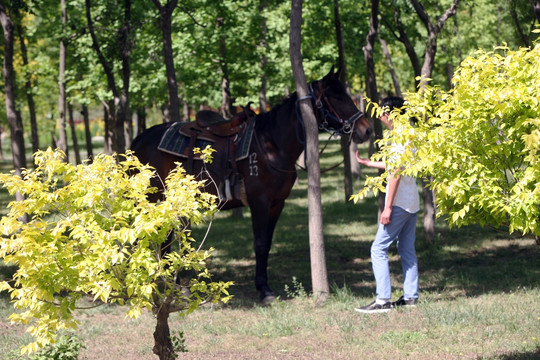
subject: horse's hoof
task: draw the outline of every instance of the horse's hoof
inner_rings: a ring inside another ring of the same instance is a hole
[[[266,295],[261,301],[262,305],[267,306],[269,305],[276,300],[276,296],[274,295]]]

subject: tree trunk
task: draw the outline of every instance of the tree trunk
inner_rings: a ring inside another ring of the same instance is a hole
[[[180,121],[180,104],[178,94],[178,87],[174,64],[174,57],[172,45],[172,15],[177,5],[178,0],[168,0],[165,5],[161,4],[160,0],[152,0],[159,12],[159,18],[163,41],[163,53],[167,79],[169,103],[170,121],[175,122]]]
[[[103,54],[97,37],[95,33],[93,21],[91,14],[91,7],[90,0],[85,0],[86,10],[86,15],[88,27],[92,41],[92,46],[97,55],[99,61],[103,68],[107,79],[108,87],[111,91],[113,95],[113,100],[108,102],[108,107],[107,111],[109,116],[109,126],[105,129],[109,129],[110,135],[108,138],[106,134],[106,148],[111,152],[124,153],[126,144],[125,140],[124,127],[127,115],[129,112],[127,95],[124,91],[120,94],[117,88],[112,64],[108,61]],[[123,70],[121,71],[125,72],[124,65],[124,60],[122,55]],[[126,0],[126,6],[130,5],[130,1]],[[121,49],[124,46],[120,44]]]
[[[120,33],[119,45],[121,50],[120,54],[122,66],[122,91],[120,95],[120,105],[118,108],[118,122],[121,122],[121,130],[119,127],[118,131],[126,129],[122,135],[125,140],[123,152],[126,148],[130,148],[133,135],[133,123],[131,118],[131,114],[129,102],[130,76],[131,69],[130,64],[131,47],[132,43],[131,35],[131,0],[124,0],[124,20]]]
[[[334,22],[336,34],[336,41],[338,45],[338,65],[341,70],[340,74],[341,76],[340,80],[345,86],[348,95],[350,96],[350,88],[347,77],[347,68],[345,58],[345,48],[341,25],[341,20],[339,10],[339,0],[334,0]],[[353,193],[353,182],[351,164],[351,156],[349,144],[351,142],[350,137],[342,136],[340,140],[341,149],[344,160],[344,183],[345,201],[349,200]],[[353,156],[352,159],[356,159]]]
[[[532,7],[534,13],[538,22],[540,23],[540,0],[529,0]]]
[[[136,112],[137,124],[137,135],[141,134],[146,128],[146,109],[143,107],[139,107]]]
[[[82,109],[81,114],[82,112],[83,117],[85,132],[86,147],[87,155],[87,159],[93,159],[93,151],[92,138],[90,128],[89,118],[88,107],[87,105],[82,105]]]
[[[437,38],[445,23],[450,17],[456,14],[459,0],[454,0],[451,6],[441,15],[436,24],[432,23],[429,16],[421,3],[417,0],[411,0],[413,7],[426,28],[428,33],[427,37],[425,57],[421,72],[422,79],[431,78],[434,65],[434,61],[437,49]],[[426,239],[429,243],[433,243],[435,235],[435,218],[436,210],[434,202],[435,195],[428,187],[424,181],[423,186],[424,220],[424,231]],[[425,88],[425,82],[421,82],[419,90],[423,92]]]
[[[0,0],[0,21],[2,25],[4,36],[4,54],[3,71],[5,98],[7,119],[10,127],[11,145],[14,169],[18,176],[22,176],[22,169],[27,167],[26,162],[23,128],[21,119],[16,108],[15,89],[15,76],[13,64],[14,46],[14,25],[7,13],[4,5],[3,0]],[[15,198],[19,201],[25,199],[18,191]]]
[[[30,118],[31,136],[32,150],[33,154],[39,150],[39,137],[36,116],[35,103],[34,98],[32,93],[32,89],[33,85],[29,74],[25,74],[25,94],[26,94],[29,111]],[[28,59],[28,54],[26,44],[24,38],[24,32],[23,28],[20,23],[20,15],[17,10],[17,15],[19,19],[16,26],[20,44],[22,60],[25,67],[28,67],[29,62]]]
[[[73,148],[75,155],[75,160],[77,165],[82,163],[81,162],[80,149],[79,149],[75,126],[73,116],[73,108],[71,104],[69,104],[68,107],[68,119],[72,137],[73,144]]]
[[[313,293],[318,304],[325,301],[329,294],[329,287],[325,256],[323,229],[322,207],[321,202],[320,169],[318,146],[318,128],[317,123],[310,100],[298,103],[305,123],[306,131],[306,146],[308,166],[308,197],[310,253]],[[306,81],[302,62],[301,45],[302,0],[292,0],[290,31],[290,55],[292,67],[298,98],[303,98],[308,94]]]
[[[66,100],[66,87],[65,80],[66,58],[66,40],[63,36],[60,41],[59,60],[59,78],[58,82],[59,86],[58,111],[59,112],[58,123],[59,135],[57,143],[58,148],[64,152],[66,156],[65,161],[69,163],[69,154],[67,140],[66,123],[67,125],[66,116],[66,111],[67,107]],[[61,0],[61,19],[63,29],[66,25],[67,20],[66,5],[65,0]]]
[[[370,26],[368,34],[366,38],[366,43],[363,49],[367,71],[366,89],[367,97],[371,99],[372,102],[379,103],[379,98],[376,80],[374,57],[373,56],[375,41],[379,25],[378,20],[379,4],[379,0],[372,0],[371,5]],[[383,134],[381,121],[377,117],[373,118],[374,130],[374,138],[370,139],[371,147],[374,151],[378,151],[374,143],[377,139],[381,139]],[[378,212],[379,218],[384,208],[385,194],[379,191],[378,200]],[[380,175],[384,170],[379,170]]]
[[[170,335],[170,331],[168,323],[169,313],[170,315],[169,305],[163,302],[157,311],[157,314],[155,311],[156,321],[157,321],[155,330],[153,335],[155,343],[153,350],[154,354],[158,355],[160,360],[170,360],[174,359],[174,351]]]
[[[396,8],[394,12],[394,20],[400,36],[395,36],[405,47],[406,52],[411,62],[414,74],[415,82],[415,88],[418,88],[419,84],[417,78],[421,76],[421,69],[420,62],[413,45],[410,40],[401,21],[399,8]]]
[[[231,119],[235,112],[232,105],[234,101],[231,95],[229,75],[228,68],[227,49],[226,38],[224,34],[225,30],[223,29],[224,25],[224,17],[221,15],[219,15],[217,21],[217,27],[221,34],[219,42],[219,55],[220,59],[219,64],[222,76],[221,88],[222,90],[221,115],[226,119]]]
[[[396,96],[402,97],[402,93],[400,87],[399,81],[392,61],[387,42],[382,38],[379,33],[379,41],[381,44],[382,50],[389,68],[389,70],[391,74],[394,86]]]
[[[260,0],[259,9],[259,13],[263,14],[261,20],[261,36],[259,44],[260,48],[264,50],[262,52],[259,56],[261,75],[261,84],[259,90],[259,113],[263,113],[267,111],[268,104],[267,97],[267,84],[266,69],[268,60],[266,56],[266,51],[268,47],[267,42],[267,28],[266,15],[264,15],[264,12],[268,5],[268,0]]]

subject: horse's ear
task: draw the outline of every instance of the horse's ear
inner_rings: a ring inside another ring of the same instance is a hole
[[[329,72],[323,79],[324,80],[329,80],[336,77],[336,74],[334,72],[334,65],[332,65],[332,67]]]

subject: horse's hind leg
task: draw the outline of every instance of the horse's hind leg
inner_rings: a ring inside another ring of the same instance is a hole
[[[284,205],[284,200],[272,206],[269,206],[261,203],[251,204],[252,220],[254,239],[254,247],[256,258],[256,266],[255,285],[260,294],[260,299],[264,304],[268,304],[275,300],[275,294],[269,286],[267,271],[269,252],[271,247],[274,230]]]

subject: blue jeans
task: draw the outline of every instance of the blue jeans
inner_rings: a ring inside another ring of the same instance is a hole
[[[376,293],[378,299],[391,299],[391,284],[388,257],[388,249],[397,237],[397,247],[401,260],[404,278],[403,284],[404,298],[418,298],[418,266],[415,248],[415,238],[417,213],[412,214],[397,206],[393,206],[389,225],[380,224],[374,241],[371,247],[371,253],[372,265],[376,283]]]

